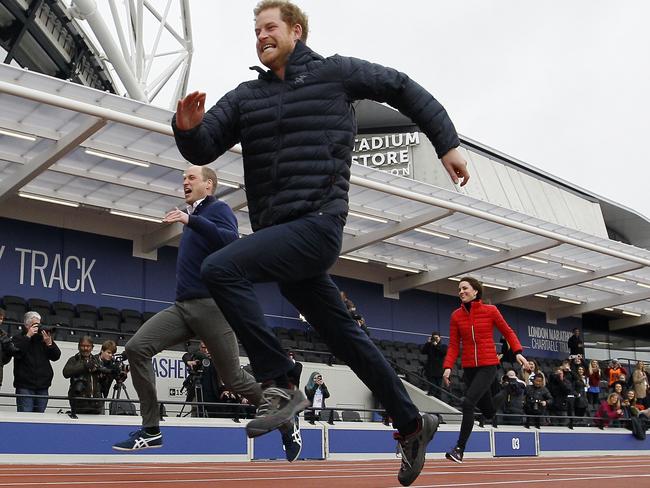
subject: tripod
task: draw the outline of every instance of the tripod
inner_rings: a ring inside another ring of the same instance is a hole
[[[109,414],[114,415],[118,414],[131,415],[136,415],[136,412],[134,404],[129,402],[111,401],[109,407]],[[130,400],[128,393],[123,381],[117,380],[113,388],[112,400],[119,400],[121,397],[122,391],[126,399]]]
[[[127,389],[126,388],[123,381],[116,381],[115,386],[114,384],[113,390],[112,399],[120,399],[121,395],[121,392],[124,392],[125,397],[130,400]]]
[[[196,408],[196,416],[206,418],[208,417],[208,413],[204,404],[203,405],[204,399],[202,381],[202,372],[192,372],[186,379],[181,390],[185,389],[187,392],[187,396],[182,408],[177,416],[181,417],[189,415],[193,412],[191,406],[189,411],[183,415],[185,408],[188,404],[188,402],[197,402],[201,404],[195,406]]]

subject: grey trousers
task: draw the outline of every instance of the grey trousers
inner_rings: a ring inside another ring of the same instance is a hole
[[[205,298],[177,302],[145,322],[128,342],[125,348],[130,366],[132,380],[140,401],[141,415],[143,419],[143,427],[159,427],[159,411],[152,357],[170,346],[183,342],[197,336],[206,344],[214,365],[226,388],[242,395],[255,405],[259,404],[262,392],[260,386],[251,375],[240,367],[238,346],[236,336],[212,298]]]

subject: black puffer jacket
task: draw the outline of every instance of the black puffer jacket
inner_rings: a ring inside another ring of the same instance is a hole
[[[429,93],[403,73],[359,59],[337,56],[323,58],[299,41],[289,59],[283,81],[271,72],[260,71],[259,79],[243,83],[227,94],[205,114],[202,124],[188,131],[178,130],[173,119],[172,124],[179,150],[188,161],[200,165],[208,164],[238,142],[242,143],[246,190],[251,224],[253,230],[289,221],[318,210],[330,214],[347,216],[351,155],[357,128],[351,102],[362,99],[369,99],[390,104],[412,119],[431,140],[439,156],[459,145],[457,133],[445,110]]]

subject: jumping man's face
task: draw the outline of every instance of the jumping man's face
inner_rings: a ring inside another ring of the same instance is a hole
[[[271,8],[261,11],[255,20],[256,48],[259,60],[267,67],[276,73],[281,72],[284,77],[284,68],[290,55],[293,51],[296,42],[300,37],[302,33],[302,28],[299,24],[292,27],[282,20],[279,8]]]

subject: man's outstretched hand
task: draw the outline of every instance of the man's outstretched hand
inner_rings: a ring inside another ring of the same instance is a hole
[[[176,125],[179,130],[189,130],[201,124],[205,111],[205,107],[206,93],[196,91],[189,94],[177,102],[176,119]]]
[[[468,181],[470,177],[469,173],[467,169],[467,164],[461,153],[455,148],[448,151],[441,159],[443,165],[451,177],[454,183],[458,184],[461,178],[460,186],[464,186]]]

